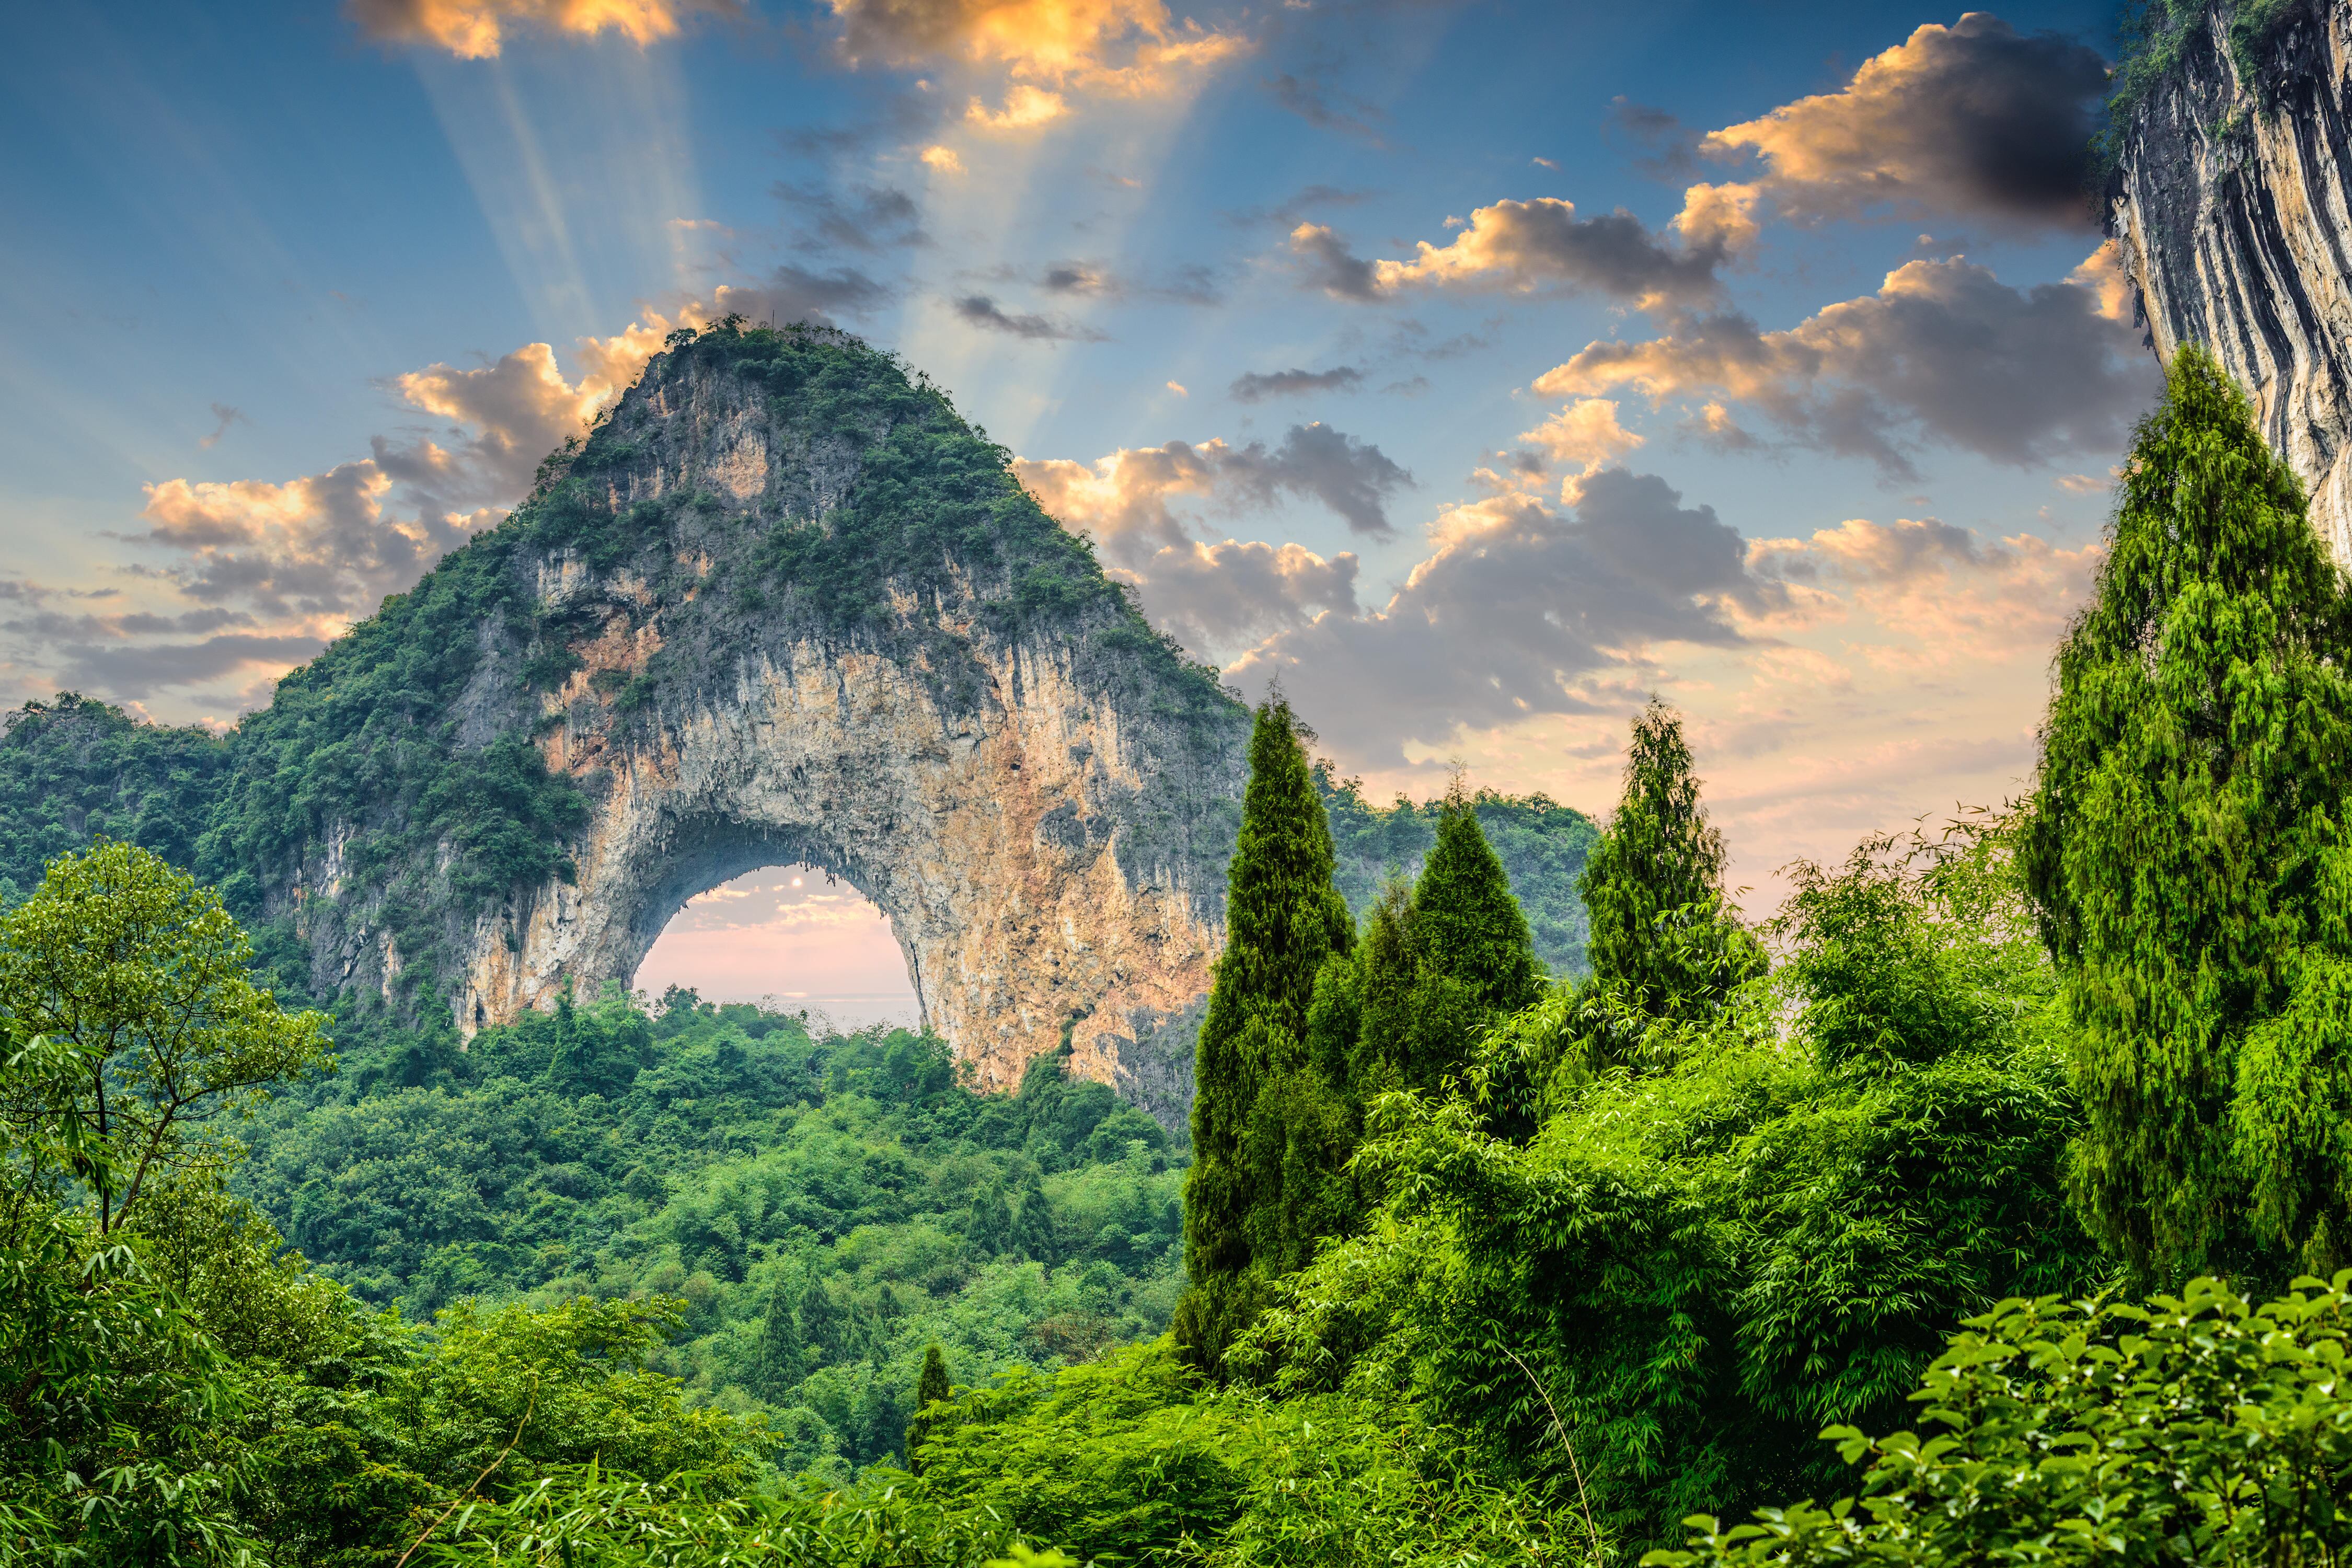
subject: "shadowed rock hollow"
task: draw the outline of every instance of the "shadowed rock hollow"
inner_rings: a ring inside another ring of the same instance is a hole
[[[283,684],[274,704],[246,721],[221,841],[243,897],[295,931],[320,993],[363,996],[411,1018],[443,1009],[464,1033],[631,975],[669,918],[690,897],[761,865],[805,862],[852,880],[891,919],[923,1013],[987,1088],[1011,1087],[1035,1056],[1066,1044],[1073,1066],[1172,1121],[1190,1099],[1190,1010],[1209,984],[1243,776],[1247,715],[1206,670],[1186,663],[1009,474],[1004,455],[893,360],[835,333],[798,329],[680,335],[581,445],[550,460],[530,501]]]

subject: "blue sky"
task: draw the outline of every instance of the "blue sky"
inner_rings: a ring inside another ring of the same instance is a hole
[[[2030,764],[2051,644],[2094,570],[2111,467],[2156,378],[2070,173],[2112,39],[2106,4],[2042,4],[1971,16],[1898,5],[1331,3],[1188,6],[1159,0],[366,0],[335,5],[29,7],[9,18],[0,56],[0,679],[11,701],[71,686],[170,721],[234,721],[281,672],[514,501],[541,455],[632,374],[664,330],[724,310],[815,312],[906,354],[1021,458],[1024,478],[1139,589],[1154,616],[1253,693],[1278,671],[1339,763],[1380,790],[1432,793],[1457,760],[1475,782],[1608,808],[1627,715],[1653,689],[1683,706],[1743,878],[1760,884],[1795,855],[1838,856],[1864,831],[2016,793]]]

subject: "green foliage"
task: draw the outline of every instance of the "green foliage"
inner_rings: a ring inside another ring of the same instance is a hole
[[[1412,974],[1400,1016],[1383,1020],[1384,1034],[1367,1033],[1359,1053],[1359,1064],[1374,1065],[1381,1085],[1431,1091],[1456,1075],[1467,1061],[1478,1036],[1499,1016],[1512,1014],[1536,1001],[1543,989],[1528,925],[1499,861],[1485,840],[1476,817],[1457,789],[1442,810],[1435,846],[1402,909],[1381,910],[1395,929],[1376,947],[1385,981],[1392,942],[1409,960]]]
[[[1721,884],[1726,854],[1720,833],[1707,822],[1678,715],[1654,698],[1633,725],[1622,799],[1578,884],[1591,921],[1590,960],[1595,981],[1622,989],[1633,1005],[1656,1016],[1702,1016],[1738,984],[1764,970],[1763,955],[1729,911]]]
[[[0,917],[0,1004],[19,1037],[41,1037],[79,1058],[74,1071],[22,1079],[37,1097],[5,1109],[18,1125],[58,1125],[75,1152],[63,1170],[89,1193],[100,1237],[109,1234],[158,1184],[215,1153],[211,1124],[250,1110],[268,1086],[332,1066],[320,1014],[288,1015],[250,979],[251,944],[215,895],[143,848],[103,840],[88,854],[58,856],[31,898]]]
[[[2306,11],[2306,0],[2137,0],[2126,6],[2117,28],[2121,49],[2112,76],[2106,123],[2095,148],[2102,163],[2111,169],[2127,139],[2138,110],[2179,73],[2191,51],[2206,47],[2225,50],[2241,81],[2265,103],[2272,95],[2264,75],[2270,42],[2299,11]],[[2223,26],[2218,39],[2211,26],[2217,15]]]
[[[1537,955],[1555,974],[1574,975],[1586,971],[1587,919],[1575,887],[1601,832],[1589,817],[1542,795],[1514,797],[1481,788],[1469,798],[1482,833],[1501,861],[1528,922]],[[1314,772],[1335,845],[1335,882],[1359,919],[1366,916],[1392,876],[1417,876],[1436,840],[1444,801],[1414,804],[1402,796],[1385,809],[1368,805],[1359,782],[1336,780],[1329,763],[1318,762]]]
[[[1271,1131],[1314,1084],[1304,1042],[1316,979],[1325,959],[1351,946],[1353,923],[1332,881],[1333,856],[1328,826],[1289,706],[1277,695],[1256,710],[1240,836],[1227,879],[1226,946],[1220,957],[1198,1045],[1192,1125],[1194,1162],[1185,1186],[1186,1264],[1192,1285],[1179,1309],[1178,1336],[1198,1366],[1219,1368],[1226,1346],[1255,1313],[1268,1267],[1255,1252],[1278,1238],[1284,1141]]]
[[[138,722],[113,707],[68,692],[49,702],[30,702],[0,721],[0,905],[14,904],[38,883],[50,858],[103,837],[141,845],[177,866],[194,864],[196,841],[226,782],[232,757],[230,742],[200,727],[177,728]]]
[[[912,1403],[915,1415],[906,1433],[905,1453],[908,1470],[919,1476],[923,1462],[921,1450],[931,1434],[931,1408],[952,1398],[952,1389],[940,1347],[936,1342],[926,1346]]]
[[[1932,1364],[1916,1394],[1926,1428],[1872,1440],[1847,1425],[1825,1432],[1849,1465],[1866,1460],[1858,1499],[1759,1510],[1756,1522],[1724,1528],[1712,1517],[1695,1518],[1691,1551],[1654,1552],[1643,1561],[1675,1568],[1704,1563],[1773,1564],[2194,1563],[2221,1567],[2340,1563],[2352,1548],[2352,1515],[2344,1510],[2344,1478],[2352,1468],[2352,1402],[2344,1397],[2348,1271],[2329,1283],[2306,1278],[2286,1297],[2256,1306],[2208,1277],[2138,1307],[2116,1300],[2008,1300],[1977,1318]]]
[[[1029,1540],[1051,1540],[1082,1559],[1238,1568],[1246,1564],[1502,1564],[1585,1561],[1580,1528],[1564,1542],[1556,1534],[1567,1524],[1544,1498],[1496,1486],[1461,1434],[1397,1418],[1381,1405],[1332,1395],[1280,1401],[1251,1386],[1204,1387],[1166,1341],[1042,1379],[1019,1375],[965,1394],[936,1419],[921,1490],[963,1517],[993,1518]]]
[[[1366,1236],[1326,1250],[1236,1355],[1284,1389],[1337,1388],[1405,1399],[1433,1420],[1481,1432],[1518,1472],[1558,1488],[1572,1480],[1553,1423],[1570,1432],[1595,1516],[1617,1540],[1660,1540],[1684,1513],[1800,1492],[1829,1473],[1803,1440],[1827,1421],[1880,1417],[1899,1405],[1958,1318],[2014,1292],[2079,1289],[2099,1272],[2091,1247],[2064,1214],[2058,1160],[2077,1117],[2063,1079],[2052,976],[1995,843],[1916,864],[1866,852],[1838,874],[1805,867],[1787,932],[1795,948],[1787,988],[1751,982],[1706,1023],[1664,1024],[1649,1057],[1570,1076],[1527,1146],[1487,1132],[1471,1104],[1396,1094],[1377,1104],[1363,1154],[1391,1201]],[[1878,1050],[1848,1048],[1863,1017]],[[1895,1035],[1921,1017],[1934,1026],[1927,1039]],[[1889,1012],[1886,996],[1927,998]]]
[[[2098,1236],[2144,1279],[2172,1284],[2211,1268],[2250,1269],[2274,1279],[2339,1259],[2352,1193],[2333,1153],[2337,1108],[2352,1104],[2352,1065],[2343,1053],[2341,965],[2352,952],[2346,911],[2345,778],[2352,755],[2352,690],[2343,663],[2352,641],[2352,599],[2309,524],[2294,475],[2263,447],[2247,401],[2209,356],[2191,347],[2175,357],[2163,402],[2139,427],[2095,595],[2062,646],[2024,845],[2024,859],[2049,945],[2060,962],[2076,1035],[2074,1074],[2089,1118],[2071,1183]]]

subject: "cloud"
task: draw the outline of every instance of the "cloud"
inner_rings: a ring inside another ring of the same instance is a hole
[[[1066,459],[1018,459],[1015,471],[1054,515],[1094,532],[1111,562],[1131,565],[1145,552],[1190,541],[1191,526],[1170,508],[1174,498],[1198,498],[1213,510],[1230,514],[1276,505],[1286,498],[1318,502],[1343,519],[1355,532],[1383,538],[1393,532],[1385,510],[1388,499],[1415,481],[1375,446],[1318,423],[1291,426],[1276,447],[1255,441],[1236,446],[1218,437],[1196,443],[1171,441],[1157,447],[1123,448],[1089,465]]]
[[[211,432],[199,439],[198,446],[204,449],[211,449],[226,436],[233,423],[251,423],[240,409],[216,402],[208,405],[217,423]]]
[[[1906,41],[1866,61],[1843,89],[1787,103],[1759,119],[1718,130],[1703,140],[1701,151],[1719,156],[1754,155],[1765,167],[1759,183],[1785,212],[1803,218],[1853,217],[1872,213],[1958,215],[2011,227],[2095,227],[2097,222],[2085,187],[2096,106],[2107,89],[2107,68],[2096,49],[2050,31],[2023,35],[1992,15],[1971,11],[1952,26],[1922,25]]]
[[[1332,613],[1270,638],[1226,671],[1250,689],[1278,677],[1300,710],[1341,754],[1377,764],[1402,762],[1406,742],[1444,744],[1461,731],[1492,729],[1538,716],[1595,712],[1589,679],[1621,677],[1659,644],[1744,645],[1737,616],[1764,613],[1787,597],[1786,587],[1748,570],[1745,542],[1709,508],[1686,509],[1663,479],[1614,468],[1589,478],[1573,510],[1557,512],[1529,495],[1509,493],[1447,508],[1431,530],[1434,549],[1381,610],[1359,616]]]
[[[1197,654],[1215,660],[1241,652],[1281,630],[1306,624],[1326,611],[1354,615],[1358,558],[1350,552],[1327,558],[1299,545],[1198,539],[1170,502],[1192,498],[1217,510],[1236,511],[1265,503],[1282,485],[1268,474],[1284,460],[1262,447],[1238,449],[1214,439],[1196,444],[1176,441],[1159,447],[1119,450],[1089,465],[1065,459],[1017,459],[1016,473],[1052,515],[1092,536],[1110,574],[1136,587],[1151,621]],[[1301,468],[1288,474],[1301,493],[1314,494],[1312,472]]]
[[[805,215],[813,225],[816,237],[828,244],[869,254],[926,243],[918,205],[909,194],[891,186],[872,184],[839,191],[779,183],[773,188],[773,195],[787,206]]]
[[[1067,100],[1060,94],[1026,83],[1011,86],[1000,109],[992,110],[977,97],[971,99],[964,120],[982,130],[1001,132],[1034,129],[1060,118],[1068,111]]]
[[[934,144],[924,148],[919,154],[920,162],[941,174],[959,175],[965,172],[965,166],[959,153],[952,149],[943,145]]]
[[[1619,404],[1604,398],[1584,398],[1563,407],[1533,429],[1519,433],[1518,441],[1534,447],[1549,463],[1572,466],[1578,470],[1570,484],[1615,462],[1645,443],[1642,435],[1624,429],[1618,420]]]
[[[2053,646],[2084,601],[2104,550],[2097,542],[2067,551],[2027,533],[1988,542],[1971,531],[1929,518],[1896,520],[1889,525],[1854,518],[1801,538],[1758,540],[1749,545],[1749,565],[1761,577],[1791,584],[1793,593],[1781,607],[1794,621],[1839,617],[1874,634],[1860,649],[1863,661],[1895,667],[1963,665],[2032,657]]]
[[[1328,84],[1312,78],[1304,79],[1290,73],[1281,73],[1265,83],[1278,106],[1317,127],[1370,139],[1377,136],[1375,122],[1386,117],[1377,107],[1359,100],[1343,109],[1332,104]]]
[[[988,295],[973,294],[952,300],[955,314],[967,324],[1031,341],[1105,341],[1105,335],[1095,329],[1069,324],[1035,313],[1007,313]]]
[[[1065,260],[1049,263],[1033,279],[1035,286],[1054,294],[1100,299],[1137,299],[1192,305],[1213,305],[1222,301],[1218,279],[1209,268],[1193,264],[1174,268],[1160,281],[1144,281],[1119,275],[1091,260]],[[1013,268],[998,268],[992,276],[1012,279],[1023,276]]]
[[[1213,30],[1173,18],[1162,0],[826,0],[840,27],[839,48],[850,61],[910,68],[950,62],[1001,68],[1012,80],[1111,97],[1157,98],[1187,89],[1207,73],[1249,52],[1250,41],[1241,34]]]
[[[406,590],[446,552],[499,521],[527,489],[541,460],[637,376],[670,331],[730,315],[792,320],[887,296],[877,285],[843,268],[825,275],[782,268],[760,286],[725,286],[663,310],[648,310],[621,332],[576,343],[577,380],[567,380],[550,345],[533,342],[476,366],[436,363],[390,379],[386,388],[429,427],[373,436],[369,456],[289,479],[196,480],[172,477],[146,486],[141,531],[126,536],[146,559],[120,568],[122,587],[94,591],[121,607],[67,610],[59,593],[0,581],[9,667],[28,679],[136,702],[175,691],[174,706],[214,716],[267,700],[268,684],[394,593]]]
[[[1343,238],[1328,226],[1303,221],[1289,233],[1289,249],[1303,264],[1302,271],[1307,283],[1336,298],[1366,301],[1379,298],[1374,262],[1353,256]]]
[[[510,32],[538,33],[561,37],[591,38],[612,32],[642,47],[677,36],[697,16],[731,16],[741,14],[734,0],[346,0],[346,13],[365,36],[382,43],[423,45],[445,50],[463,59],[490,58],[499,55]]]
[[[1359,389],[1365,378],[1364,371],[1352,366],[1341,365],[1317,372],[1296,368],[1272,373],[1247,373],[1233,381],[1228,395],[1236,402],[1254,403],[1271,397],[1290,396],[1317,392],[1351,392]]]
[[[1537,380],[1535,389],[1545,395],[1583,397],[1631,387],[1658,403],[1685,397],[1727,398],[1757,407],[1799,444],[1873,460],[1893,478],[1913,474],[1906,448],[1929,439],[2019,466],[2039,465],[2066,451],[2114,447],[2156,390],[2158,376],[2128,325],[2105,313],[2105,302],[2095,289],[2074,280],[2015,290],[1984,268],[1957,259],[1912,261],[1888,274],[1876,294],[1832,305],[1793,329],[1765,332],[1745,315],[1730,312],[1704,317],[1669,336],[1641,342],[1597,342]]]
[[[1171,379],[1164,383],[1165,388],[1181,397],[1189,397],[1189,392],[1187,388],[1180,383]]]
[[[1601,293],[1652,311],[1710,303],[1720,291],[1717,271],[1755,236],[1748,195],[1732,187],[1702,186],[1672,226],[1675,241],[1664,241],[1624,210],[1580,218],[1573,203],[1551,197],[1503,201],[1476,209],[1444,247],[1420,241],[1411,260],[1358,258],[1339,235],[1326,226],[1302,222],[1290,234],[1290,250],[1300,259],[1307,282],[1336,297],[1367,301],[1421,286],[1525,293],[1548,289]]]

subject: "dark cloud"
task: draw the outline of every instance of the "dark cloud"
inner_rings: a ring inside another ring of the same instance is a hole
[[[1228,668],[1228,676],[1250,689],[1277,676],[1303,713],[1340,754],[1369,765],[1402,762],[1404,742],[1444,743],[1459,728],[1486,729],[1546,714],[1593,711],[1579,682],[1624,668],[1643,648],[1674,642],[1730,647],[1744,641],[1731,616],[1736,607],[1759,611],[1783,603],[1788,590],[1748,571],[1746,542],[1707,507],[1687,509],[1662,479],[1613,468],[1586,478],[1575,510],[1561,515],[1526,495],[1502,495],[1450,510],[1435,529],[1437,548],[1381,611],[1368,616],[1328,616],[1278,635]]]
[[[233,424],[250,422],[241,410],[234,406],[213,402],[208,405],[216,421],[215,427],[197,442],[201,448],[209,449],[215,446],[226,434]]]
[[[1318,372],[1297,368],[1271,373],[1247,373],[1234,380],[1228,393],[1237,402],[1253,403],[1274,397],[1297,395],[1317,392],[1351,392],[1357,390],[1366,378],[1363,371],[1354,366],[1340,365]]]
[[[1702,150],[1721,156],[1756,155],[1766,166],[1760,184],[1787,213],[1804,217],[1853,217],[1875,210],[1902,216],[1958,214],[2017,227],[2095,228],[2098,219],[2086,190],[2090,144],[2109,77],[2101,54],[2078,39],[2052,32],[2022,34],[1994,16],[1972,11],[1949,27],[1930,24],[1863,65],[1844,89],[1789,103],[1757,120],[1713,132]]]
[[[974,294],[955,299],[951,303],[958,317],[968,324],[1030,341],[1106,341],[1106,335],[1091,328],[1075,325],[1034,313],[1013,313],[1006,311],[986,294]]]
[[[1270,450],[1258,441],[1226,450],[1220,460],[1221,479],[1236,497],[1268,504],[1283,493],[1316,500],[1341,517],[1354,532],[1382,538],[1394,532],[1384,511],[1387,497],[1415,483],[1410,474],[1371,445],[1318,422],[1290,427],[1279,447]]]
[[[908,89],[885,97],[872,113],[858,118],[777,131],[776,137],[785,151],[805,156],[832,156],[867,152],[884,143],[910,142],[927,137],[943,117],[937,96],[920,89]]]
[[[1288,243],[1293,255],[1299,258],[1302,281],[1336,298],[1364,301],[1380,299],[1372,261],[1352,255],[1344,238],[1327,226],[1303,222],[1291,231]]]
[[[1310,212],[1329,207],[1353,206],[1378,194],[1367,188],[1349,188],[1313,183],[1274,206],[1228,210],[1222,215],[1227,222],[1246,228],[1269,224],[1286,231],[1304,220]]]
[[[1047,292],[1071,297],[1132,300],[1207,306],[1222,303],[1223,296],[1216,274],[1206,266],[1190,265],[1172,268],[1157,281],[1137,281],[1087,260],[1067,260],[1050,263],[1033,279],[1034,285]],[[1019,275],[1006,268],[995,275],[1010,279]]]
[[[859,317],[890,303],[896,297],[892,288],[854,267],[841,266],[820,271],[785,264],[773,268],[762,283],[726,289],[727,308],[751,321],[782,323],[804,321],[820,325],[835,325],[837,316]]]
[[[1787,331],[1765,331],[1743,313],[1727,312],[1697,319],[1670,336],[1642,342],[1597,342],[1534,384],[1546,395],[1591,396],[1632,387],[1654,400],[1721,398],[1759,409],[1798,444],[1874,461],[1891,479],[1914,475],[1909,453],[1921,440],[1948,445],[2019,466],[2040,464],[2068,451],[2116,449],[2160,381],[2136,332],[2092,281],[2069,281],[2015,290],[1980,266],[1957,261],[1912,261],[1890,274],[1877,294],[1836,304]],[[1733,445],[1746,438],[1715,401],[1700,416],[1722,423]]]
[[[814,229],[814,239],[803,239],[803,246],[814,248],[824,245],[873,253],[927,243],[917,203],[907,192],[887,185],[864,185],[843,191],[779,182],[772,193],[787,206],[803,215]]]
[[[1554,198],[1507,200],[1476,209],[1453,239],[1442,247],[1422,242],[1410,261],[1356,258],[1342,237],[1326,226],[1303,223],[1291,231],[1290,245],[1305,282],[1336,297],[1367,301],[1419,287],[1519,292],[1553,289],[1572,292],[1596,292],[1649,310],[1679,310],[1707,304],[1719,294],[1718,270],[1753,233],[1743,194],[1702,185],[1666,239],[1622,209],[1584,218],[1570,202]]]
[[[1358,100],[1349,100],[1344,107],[1333,102],[1334,89],[1314,72],[1304,76],[1285,72],[1266,80],[1265,85],[1279,107],[1317,127],[1370,140],[1378,139],[1377,123],[1387,117],[1376,107]]]

